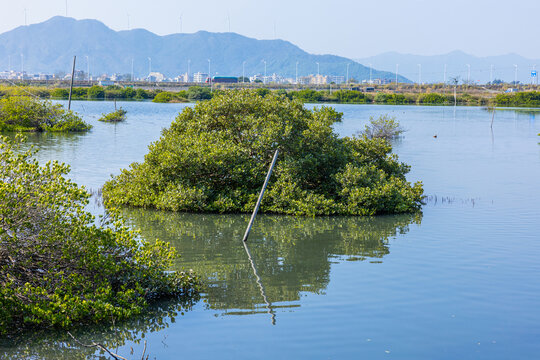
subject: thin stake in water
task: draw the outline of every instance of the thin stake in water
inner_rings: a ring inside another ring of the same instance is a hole
[[[76,56],[74,56],[73,63],[72,71],[70,88],[69,95],[68,106],[68,110],[70,110],[71,104],[72,92],[74,80],[75,66],[76,60]]]
[[[280,149],[276,149],[273,159],[268,172],[264,183],[257,201],[256,207],[255,207],[250,220],[244,236],[242,241],[246,242],[247,240],[252,226],[258,211],[266,188],[269,181],[270,177],[278,156],[279,150]]]

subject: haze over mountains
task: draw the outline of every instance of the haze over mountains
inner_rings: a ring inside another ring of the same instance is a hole
[[[447,81],[454,77],[458,77],[460,83],[469,79],[468,63],[470,67],[470,82],[485,84],[491,80],[499,79],[508,82],[514,82],[516,73],[514,64],[518,66],[517,79],[522,83],[536,82],[536,78],[531,78],[531,71],[536,63],[540,67],[540,60],[527,59],[516,54],[484,57],[478,57],[459,51],[454,51],[446,54],[431,56],[422,56],[389,52],[374,56],[355,60],[367,66],[371,65],[379,70],[396,71],[396,64],[399,64],[399,74],[403,75],[414,82],[419,82],[419,64],[421,64],[421,81],[428,83],[442,83],[444,79],[444,68],[446,63],[446,77]],[[493,64],[493,73],[490,69]]]
[[[24,65],[24,70],[30,73],[53,73],[59,71],[70,72],[73,56],[77,54],[77,69],[87,71],[88,57],[91,75],[107,73],[130,74],[132,63],[135,77],[143,77],[149,74],[151,62],[151,70],[172,78],[186,72],[190,60],[190,73],[201,72],[208,73],[209,59],[212,75],[231,76],[242,76],[242,63],[245,63],[245,75],[264,74],[264,61],[266,61],[266,71],[269,76],[274,73],[287,77],[296,77],[296,62],[298,62],[298,77],[317,73],[318,62],[321,75],[346,76],[347,64],[349,64],[349,77],[359,80],[369,79],[370,69],[347,58],[331,55],[312,55],[289,42],[281,40],[257,40],[234,33],[213,33],[202,31],[191,34],[175,34],[164,36],[159,36],[143,29],[138,29],[116,32],[97,20],[79,20],[57,16],[42,23],[19,27],[0,35],[0,70],[11,68],[19,71]],[[373,79],[377,78],[395,80],[395,75],[391,72],[373,70],[371,75]],[[406,78],[400,76],[400,82],[409,82]]]

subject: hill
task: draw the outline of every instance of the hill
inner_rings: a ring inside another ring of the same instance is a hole
[[[137,29],[126,31],[115,31],[96,20],[79,20],[58,16],[41,23],[16,28],[0,35],[0,67],[7,70],[9,58],[13,69],[20,70],[24,60],[24,70],[31,73],[64,71],[69,73],[73,56],[78,55],[77,69],[86,71],[89,63],[91,74],[114,73],[126,74],[131,73],[132,61],[135,77],[146,76],[150,70],[160,72],[169,77],[173,77],[186,72],[190,61],[190,72],[208,72],[208,59],[210,59],[212,75],[224,75],[241,76],[243,62],[245,62],[245,75],[264,74],[264,61],[266,61],[268,75],[275,73],[288,77],[295,77],[298,61],[298,75],[303,76],[317,73],[318,62],[321,74],[346,76],[347,64],[349,63],[349,76],[358,80],[369,79],[369,69],[353,60],[338,56],[309,54],[293,44],[283,40],[259,40],[232,33],[213,33],[202,31],[191,34],[176,34],[160,36],[143,29]],[[388,72],[373,70],[372,78],[395,80],[395,74]],[[400,76],[400,82],[410,82],[405,78]]]
[[[459,51],[454,51],[446,54],[430,56],[424,56],[389,52],[374,56],[355,60],[367,66],[371,64],[379,70],[395,71],[397,63],[399,66],[399,73],[415,82],[419,80],[419,64],[421,64],[421,82],[432,83],[444,82],[444,68],[446,63],[446,81],[453,77],[458,77],[460,83],[469,79],[471,82],[483,84],[496,79],[512,82],[515,80],[516,70],[514,65],[518,65],[517,77],[520,82],[525,83],[536,82],[536,79],[531,78],[531,71],[536,63],[540,66],[540,60],[528,59],[516,54],[512,54],[484,57],[478,57]],[[467,64],[470,65],[470,78],[468,68]]]

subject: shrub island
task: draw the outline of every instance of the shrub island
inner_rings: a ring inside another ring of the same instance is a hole
[[[0,132],[26,131],[27,132],[41,132],[45,131],[52,132],[80,132],[90,130],[91,126],[83,121],[78,115],[71,111],[67,111],[59,104],[53,104],[49,101],[46,101],[26,96],[12,96],[0,99]]]
[[[279,147],[280,155],[260,209],[264,213],[304,215],[370,215],[414,212],[420,209],[423,196],[422,182],[411,184],[405,179],[410,167],[398,161],[389,142],[382,138],[363,135],[340,138],[331,126],[342,120],[342,114],[326,106],[310,110],[304,107],[302,102],[273,92],[264,93],[248,90],[224,91],[208,100],[184,109],[168,129],[163,130],[161,138],[149,146],[149,151],[142,163],[134,163],[104,185],[103,194],[106,206],[130,206],[179,211],[204,212],[252,212],[274,151]]]
[[[120,122],[125,120],[126,118],[127,111],[121,108],[119,108],[119,109],[107,114],[103,114],[99,121],[108,122]]]

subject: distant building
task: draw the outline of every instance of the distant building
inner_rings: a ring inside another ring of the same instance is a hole
[[[165,81],[165,77],[162,73],[156,72],[152,72],[148,74],[147,81],[154,82],[161,82]]]
[[[264,76],[260,74],[255,74],[257,75],[254,75],[250,77],[249,78],[250,82],[255,82],[257,81],[264,82]]]
[[[238,78],[236,77],[217,76],[216,77],[215,75],[212,79],[212,82],[217,83],[238,83]]]
[[[343,84],[345,81],[345,77],[343,76],[328,76],[328,82],[330,83],[339,84]]]
[[[207,80],[209,76],[205,73],[198,72],[193,75],[193,82],[198,83],[205,83]]]

